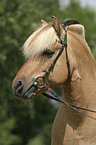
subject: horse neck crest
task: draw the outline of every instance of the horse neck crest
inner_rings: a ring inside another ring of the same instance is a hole
[[[80,24],[74,24],[67,27],[67,29],[71,31],[75,32],[84,37],[85,37],[85,33],[84,26]]]

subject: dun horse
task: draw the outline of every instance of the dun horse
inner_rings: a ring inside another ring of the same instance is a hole
[[[84,27],[80,24],[76,24],[69,22],[69,24],[65,23],[67,29],[63,29],[56,17],[53,17],[53,22],[49,24],[42,20],[42,27],[32,34],[27,40],[24,45],[23,50],[25,57],[28,58],[27,62],[24,64],[17,74],[13,82],[12,86],[14,94],[19,98],[24,99],[31,99],[35,94],[44,93],[46,90],[53,91],[49,88],[53,88],[57,86],[62,86],[63,100],[71,104],[76,105],[80,107],[89,109],[96,110],[96,66],[95,61],[85,39],[85,34]],[[59,108],[53,124],[52,131],[52,138],[51,145],[96,145],[96,120],[87,117],[92,115],[95,119],[95,113],[92,114],[86,110],[82,110],[82,113],[87,113],[85,114],[89,116],[85,116],[79,112],[73,109],[68,106],[61,104],[60,108]],[[62,52],[58,57],[57,56],[61,48],[65,48]],[[77,107],[78,111],[81,109]],[[53,67],[51,64],[54,62]]]

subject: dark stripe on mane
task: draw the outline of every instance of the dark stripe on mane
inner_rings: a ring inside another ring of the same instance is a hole
[[[80,24],[78,21],[74,20],[66,20],[68,21],[64,21],[63,24],[64,26],[68,26],[74,24]]]

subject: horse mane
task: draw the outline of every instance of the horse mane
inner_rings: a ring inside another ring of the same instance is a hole
[[[36,31],[30,36],[29,37],[24,44],[23,48],[23,52],[26,58],[32,57],[39,54],[43,54],[41,53],[48,48],[50,49],[54,44],[58,38],[54,29],[52,26],[52,24],[47,24],[47,25],[40,28]]]
[[[78,21],[74,20],[67,20],[63,22],[63,25],[67,27],[67,31],[68,29],[71,34],[72,34],[73,38],[74,36],[76,40],[77,38],[80,44],[81,42],[82,47],[83,45],[83,50],[84,50],[87,56],[90,60],[91,62],[91,66],[93,63],[93,65],[96,71],[96,65],[95,60],[87,43],[85,39],[85,33],[84,26],[79,23]],[[81,36],[83,37],[80,37]]]
[[[81,45],[86,55],[90,61],[89,62],[90,64],[94,66],[95,72],[96,70],[96,63],[91,51],[85,39],[85,35],[84,26],[79,24],[75,24],[77,25],[70,25],[68,28],[69,31],[68,32],[71,36],[75,38]]]
[[[52,24],[47,24],[46,22],[46,25],[42,25],[44,26],[40,28],[36,31],[30,36],[28,38],[24,44],[23,47],[23,52],[25,57],[27,58],[32,57],[36,55],[40,54],[48,48],[50,49],[55,42],[57,38],[58,40],[58,36],[57,36],[55,31],[53,27],[52,28]],[[66,21],[62,24],[64,24],[64,26],[72,26],[72,24],[77,24],[80,22],[73,20],[70,20]],[[70,30],[71,27],[69,27]]]

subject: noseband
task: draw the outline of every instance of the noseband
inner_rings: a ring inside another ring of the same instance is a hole
[[[67,48],[67,31],[65,25],[64,27],[64,23],[62,26],[65,32],[65,34],[64,41],[60,40],[59,43],[63,44],[62,45],[57,55],[52,63],[48,69],[45,73],[44,75],[40,76],[39,76],[36,78],[35,79],[32,85],[33,86],[37,87],[38,89],[45,88],[50,92],[50,94],[48,93],[44,93],[46,92],[42,93],[42,94],[47,97],[58,102],[62,103],[76,111],[83,115],[93,119],[96,120],[96,118],[90,116],[84,113],[79,110],[77,109],[79,109],[91,112],[96,113],[96,111],[91,110],[84,108],[71,104],[68,103],[61,99],[56,92],[47,86],[47,76],[50,74],[51,70],[52,72],[57,61],[61,55],[65,47],[66,58],[66,62],[68,71],[68,76],[67,81],[71,80],[70,79],[70,66],[68,57]],[[41,84],[39,83],[40,81],[41,79],[43,83]]]

